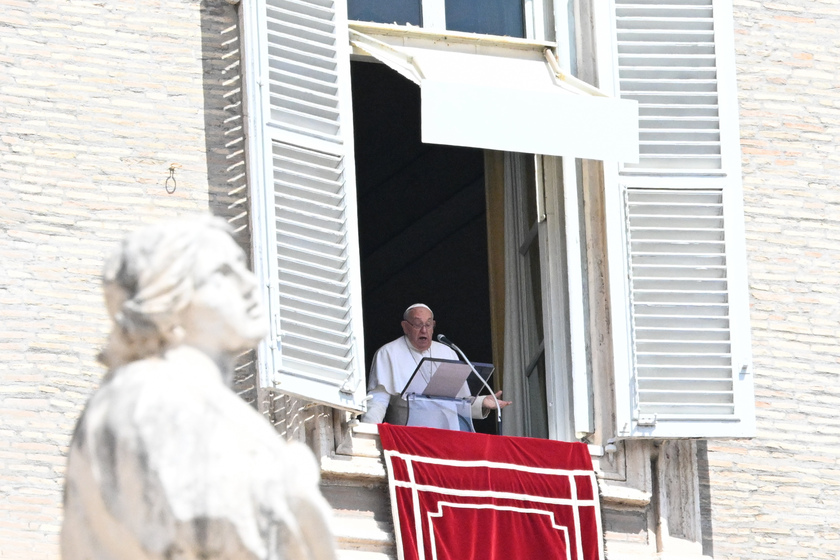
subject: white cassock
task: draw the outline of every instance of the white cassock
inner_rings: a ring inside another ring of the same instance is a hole
[[[385,422],[397,425],[405,425],[408,418],[408,402],[399,396],[422,358],[435,358],[451,360],[459,360],[458,355],[446,345],[433,341],[429,349],[421,351],[411,346],[407,337],[403,336],[382,346],[374,356],[369,375],[368,390],[369,401],[367,411],[361,418],[362,422],[373,423]],[[471,408],[471,418],[485,418],[488,412],[482,410],[482,399],[476,399]],[[470,395],[466,382],[457,396],[465,397]]]

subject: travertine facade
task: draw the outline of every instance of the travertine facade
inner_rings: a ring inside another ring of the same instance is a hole
[[[248,245],[236,8],[221,0],[127,1],[0,0],[0,225],[0,504],[0,558],[57,558],[65,452],[76,417],[105,370],[94,361],[109,329],[98,280],[104,256],[127,229],[187,210],[211,210],[242,228],[241,243]],[[739,81],[748,260],[750,273],[758,435],[750,441],[708,441],[708,477],[701,476],[701,507],[711,509],[704,528],[704,551],[720,559],[833,558],[840,556],[840,454],[838,450],[840,387],[840,275],[840,188],[837,181],[840,122],[840,9],[834,2],[797,0],[781,3],[734,0],[737,62]],[[167,191],[172,163],[177,188]]]
[[[837,558],[840,554],[840,522],[836,513],[840,504],[840,415],[836,412],[840,397],[840,287],[840,196],[838,143],[840,139],[840,94],[838,82],[840,6],[829,2],[796,1],[780,3],[734,1],[746,223],[756,395],[757,437],[750,441],[709,442],[709,483],[715,556],[721,558]]]
[[[0,419],[0,556],[7,558],[57,558],[66,449],[80,411],[105,371],[95,360],[109,329],[99,281],[104,259],[127,230],[186,211],[213,211],[245,228],[246,223],[237,55],[238,33],[235,7],[223,2],[80,2],[11,0],[0,5],[0,209],[2,268],[0,272]],[[166,182],[174,162],[175,191],[169,195]]]

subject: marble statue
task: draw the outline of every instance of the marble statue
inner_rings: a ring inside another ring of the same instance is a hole
[[[246,267],[245,255],[230,236],[226,222],[204,215],[148,227],[128,236],[105,266],[103,280],[106,304],[115,325],[101,359],[110,369],[78,421],[68,452],[61,545],[63,560],[148,559],[268,559],[335,559],[330,510],[319,490],[319,468],[311,451],[302,443],[283,441],[266,420],[229,388],[236,356],[254,347],[265,334],[267,319],[258,298],[256,278]]]

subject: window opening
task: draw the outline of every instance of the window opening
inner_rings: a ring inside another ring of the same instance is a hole
[[[350,20],[402,25],[411,25],[455,31],[524,38],[525,34],[522,0],[487,0],[480,2],[468,0],[348,0],[348,16]],[[439,21],[439,14],[443,14],[445,22]]]
[[[421,4],[419,0],[348,0],[348,19],[353,20],[371,22],[392,24],[422,26]]]
[[[516,37],[524,37],[523,12],[521,2],[517,0],[488,0],[480,2],[473,0],[446,0],[446,26],[447,30]]]
[[[478,149],[424,144],[420,142],[420,92],[417,86],[382,64],[355,61],[351,64],[360,248],[367,371],[376,349],[401,335],[400,321],[403,310],[410,304],[423,301],[435,311],[437,323],[436,333],[443,333],[456,342],[473,362],[493,362],[490,326],[487,234],[483,151]],[[492,419],[476,426],[476,430],[491,430]]]
[[[543,302],[541,235],[537,205],[537,192],[535,181],[534,156],[522,154],[506,154],[506,166],[505,213],[507,234],[511,236],[505,247],[512,253],[506,260],[506,266],[514,269],[507,275],[511,284],[505,287],[507,301],[519,307],[515,315],[510,315],[504,328],[512,331],[506,334],[506,371],[506,391],[510,386],[511,398],[521,394],[521,412],[522,424],[513,431],[504,430],[510,434],[520,430],[523,436],[548,438],[548,432],[545,336]],[[519,375],[519,381],[512,378]]]

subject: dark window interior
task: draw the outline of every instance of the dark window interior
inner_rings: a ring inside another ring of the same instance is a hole
[[[447,334],[474,362],[492,362],[490,327],[484,165],[483,150],[426,144],[420,142],[420,94],[418,86],[381,64],[355,61],[351,65],[353,101],[366,360],[368,368],[374,353],[381,345],[402,335],[400,324],[404,309],[413,303],[424,302],[434,310],[437,323],[436,334]]]
[[[446,0],[445,6],[446,26],[448,30],[514,37],[524,37],[524,30],[522,6],[520,0],[485,0],[481,1],[471,0]]]
[[[404,25],[409,24],[417,26],[421,26],[421,7],[420,0],[348,0],[348,16],[350,20]]]
[[[523,9],[521,0],[445,0],[446,30],[516,37],[524,37]],[[348,17],[352,20],[391,24],[422,26],[421,0],[348,0]]]

